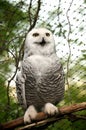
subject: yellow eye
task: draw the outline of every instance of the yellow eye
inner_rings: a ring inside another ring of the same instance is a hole
[[[45,35],[49,37],[50,35],[50,33],[45,33],[47,34]]]
[[[39,36],[39,33],[33,33],[34,38],[35,37]]]

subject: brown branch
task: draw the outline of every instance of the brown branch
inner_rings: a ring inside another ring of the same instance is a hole
[[[32,21],[31,16],[31,12],[32,4],[32,0],[30,0],[29,8],[28,9],[28,13],[30,26],[31,26]]]
[[[74,122],[81,119],[82,120],[86,120],[86,115],[81,116],[83,115],[71,114],[69,114],[68,116],[68,120],[71,120],[69,121]]]
[[[34,28],[35,25],[37,21],[39,12],[40,10],[41,4],[41,0],[38,0],[38,4],[36,12],[34,16],[34,20],[32,24],[30,26],[29,31],[33,28]]]
[[[18,59],[13,53],[13,52],[8,49],[8,52],[10,52],[14,59],[16,64],[16,69],[14,73],[10,79],[8,80],[7,91],[7,103],[9,109],[10,103],[10,99],[9,90],[11,81],[14,79],[17,73],[18,66],[19,62],[17,59]]]
[[[32,123],[28,125],[21,127],[23,128],[21,128],[17,130],[22,130],[28,128],[29,129],[35,127],[35,126],[44,125],[48,123],[54,122],[63,118],[65,118],[65,115],[67,115],[67,116],[72,113],[75,112],[82,110],[85,110],[86,108],[86,102],[82,102],[84,103],[74,104],[72,105],[59,108],[59,114],[54,116],[55,117],[50,117],[49,119],[47,114],[46,116],[46,114],[42,112],[38,113],[38,114],[35,121],[37,123]],[[3,127],[1,128],[0,129],[0,130],[11,129],[13,129],[19,126],[24,125],[23,117],[20,117],[20,118],[13,120],[9,122],[5,123],[1,125]],[[86,119],[85,117],[84,119]],[[78,119],[78,116],[77,117]]]

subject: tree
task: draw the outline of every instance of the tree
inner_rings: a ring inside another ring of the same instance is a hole
[[[14,80],[19,66],[19,61],[22,60],[23,56],[23,50],[25,38],[28,32],[29,31],[34,27],[41,27],[41,26],[45,27],[49,29],[54,33],[55,37],[57,54],[61,59],[61,61],[64,67],[66,83],[66,90],[64,100],[59,105],[61,106],[67,104],[75,103],[78,102],[82,102],[86,100],[86,93],[85,95],[86,87],[86,81],[85,83],[86,77],[85,71],[86,69],[86,60],[85,46],[86,48],[85,39],[85,16],[86,18],[85,7],[86,3],[82,1],[81,0],[77,6],[77,1],[72,0],[66,1],[59,1],[61,0],[51,3],[46,1],[36,0],[38,1],[32,0],[28,2],[21,0],[12,2],[5,0],[1,0],[0,3],[0,88],[1,86],[0,95],[0,110],[2,113],[0,116],[0,120],[3,122],[14,119],[19,116],[23,114],[21,109],[14,99],[10,94],[10,91],[11,93],[13,89],[14,88],[10,87],[10,82]],[[51,126],[48,127],[49,130],[54,129],[61,129],[62,123],[64,127],[65,125],[64,129],[72,129],[72,125],[75,129],[82,129],[82,126],[78,128],[76,128],[80,122],[74,123],[71,122],[67,120],[64,120],[56,124],[54,124],[54,128]],[[1,111],[6,110],[6,113],[5,113]],[[81,121],[81,125],[83,123],[85,122]],[[83,130],[85,128],[84,124],[83,126]],[[66,124],[63,123],[66,122]],[[7,81],[7,86],[6,84]]]

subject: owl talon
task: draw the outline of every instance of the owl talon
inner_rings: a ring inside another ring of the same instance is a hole
[[[57,107],[50,103],[46,103],[44,108],[44,112],[49,115],[52,116],[58,113],[59,113],[59,112]]]
[[[30,106],[29,107],[26,111],[24,115],[24,123],[27,124],[27,123],[31,123],[31,121],[35,119],[37,115],[37,112],[34,106],[32,105]]]

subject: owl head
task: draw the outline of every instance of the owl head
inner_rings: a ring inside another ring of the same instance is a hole
[[[24,58],[25,58],[31,55],[49,55],[55,52],[55,47],[54,38],[52,34],[52,32],[45,28],[35,28],[31,30],[27,35],[25,43],[24,52]]]

